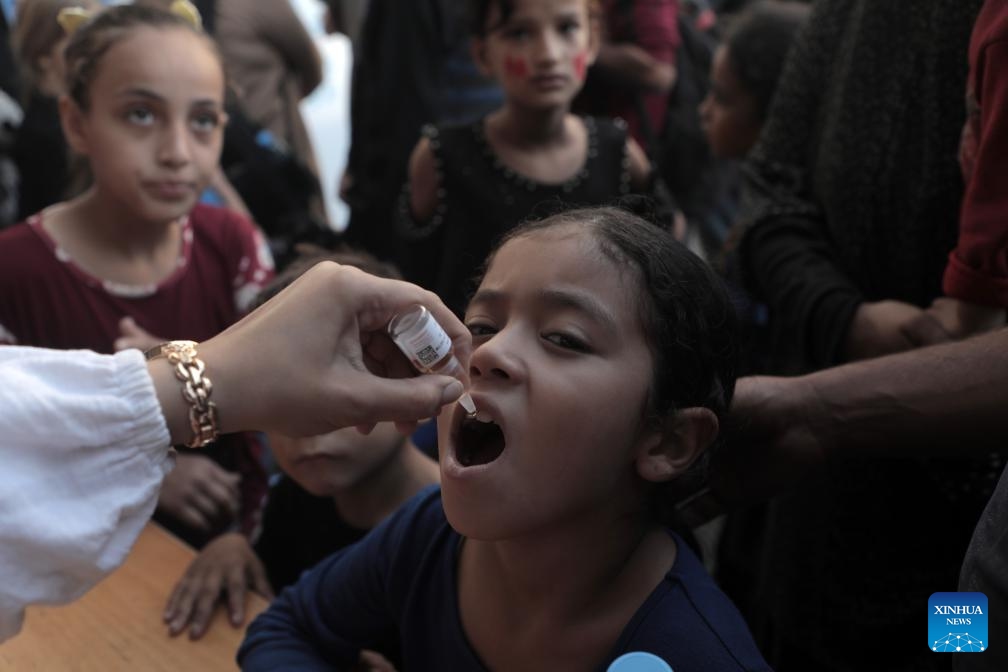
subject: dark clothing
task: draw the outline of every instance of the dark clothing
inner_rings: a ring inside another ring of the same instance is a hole
[[[16,133],[12,153],[19,175],[18,221],[23,220],[35,213],[69,197],[70,178],[69,173],[70,152],[62,131],[56,98],[36,92],[30,99],[24,111],[24,118]]]
[[[981,654],[954,654],[956,672],[1002,672],[1008,669],[1008,643],[1004,642],[1008,634],[1008,479],[1003,473],[996,489],[987,505],[975,530],[963,563],[959,583],[959,590],[967,592],[982,592],[988,599],[988,636],[992,641],[990,647]]]
[[[741,215],[745,228],[740,253],[748,286],[769,304],[777,374],[812,370],[838,364],[851,319],[861,302],[894,299],[926,307],[939,294],[948,252],[955,243],[962,186],[956,158],[964,116],[967,43],[981,0],[913,0],[894,4],[872,0],[820,0],[787,60],[762,138],[751,155]],[[854,460],[838,462],[770,506],[756,603],[763,613],[754,627],[764,651],[778,671],[922,671],[949,668],[950,658],[934,655],[923,643],[923,611],[932,592],[953,590],[971,530],[993,488],[1001,462],[958,458],[906,460]]]
[[[970,116],[963,140],[963,170],[968,184],[960,226],[960,238],[945,274],[945,292],[963,300],[1008,308],[1008,251],[1005,198],[1008,154],[1006,79],[1008,75],[1008,5],[1001,0],[987,0],[976,23],[971,41],[970,50]],[[1002,641],[1008,634],[1008,477],[1003,474],[975,529],[963,562],[959,583],[959,591],[983,593],[988,599],[988,637],[996,641],[980,655],[954,654],[956,672],[999,672],[1008,669],[1008,645]]]
[[[741,254],[750,287],[768,301],[782,372],[808,371],[840,363],[842,344],[855,310],[860,302],[893,299],[924,306],[939,294],[947,255],[955,243],[963,180],[955,164],[962,127],[968,38],[982,0],[918,0],[896,3],[862,1],[818,1],[785,66],[762,138],[751,155],[741,216],[746,227]]]
[[[262,516],[262,531],[253,548],[265,567],[271,586],[277,592],[296,582],[303,573],[330,555],[360,540],[369,531],[350,526],[340,516],[332,498],[314,496],[287,477],[282,477],[276,485],[270,488]]]
[[[358,544],[322,563],[284,593],[251,624],[237,657],[246,672],[286,669],[313,670],[345,669],[356,661],[360,650],[388,632],[399,632],[405,670],[477,671],[486,669],[466,639],[459,610],[457,565],[463,538],[449,526],[442,507],[440,489],[435,486],[417,495]],[[739,614],[711,580],[698,559],[680,537],[670,532],[678,547],[676,561],[624,629],[600,669],[604,670],[617,656],[630,651],[649,651],[667,661],[676,672],[769,670],[752,641]]]
[[[332,498],[313,495],[284,475],[269,491],[263,511],[261,533],[253,548],[262,562],[273,590],[277,593],[298,581],[303,574],[330,556],[356,543],[370,531],[354,527],[346,523],[339,513]],[[401,670],[401,658],[397,636],[392,635],[370,646]]]
[[[423,132],[430,142],[439,171],[441,188],[436,212],[429,222],[418,223],[410,216],[408,193],[403,194],[400,220],[402,235],[408,247],[400,264],[409,279],[436,292],[449,307],[460,314],[464,311],[468,296],[474,288],[473,280],[498,238],[525,220],[545,216],[570,207],[611,203],[630,191],[630,173],[626,149],[627,133],[625,123],[586,117],[585,123],[588,134],[587,157],[582,169],[566,183],[556,185],[540,183],[516,173],[502,163],[493,151],[485,135],[485,118],[466,126],[426,127]]]
[[[407,176],[409,158],[425,123],[469,122],[499,107],[503,99],[498,86],[480,75],[468,56],[465,4],[454,0],[371,0],[355,58],[351,102],[352,137],[347,172],[354,179],[345,197],[352,214],[346,234],[348,242],[386,259],[396,251],[395,223],[396,198]]]
[[[968,117],[962,140],[960,163],[967,184],[961,212],[958,245],[949,258],[943,285],[946,295],[972,303],[997,307],[1008,307],[1008,166],[1008,2],[987,0],[976,23],[969,50],[970,68],[967,95]]]

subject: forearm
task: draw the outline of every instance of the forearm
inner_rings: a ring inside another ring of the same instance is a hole
[[[259,428],[257,423],[260,419],[254,409],[268,403],[260,400],[264,386],[269,385],[269,381],[259,379],[254,373],[256,369],[255,353],[241,352],[230,346],[218,336],[197,345],[197,354],[206,366],[205,374],[212,386],[210,401],[216,404],[218,416],[218,432],[223,434]],[[171,445],[188,444],[193,438],[189,415],[191,406],[182,395],[183,383],[175,377],[173,367],[164,356],[146,363],[171,439]]]
[[[976,84],[980,102],[979,123],[976,127],[976,154],[964,195],[960,216],[958,245],[950,255],[943,282],[945,294],[968,303],[1000,309],[1008,308],[1008,191],[1004,188],[1008,163],[1008,42],[994,42],[984,52],[979,70],[984,73],[982,81]],[[975,128],[971,123],[966,130]]]
[[[267,41],[271,42],[286,62],[297,79],[302,97],[306,97],[322,82],[323,72],[321,57],[310,34],[306,30],[300,19],[288,2],[277,3],[256,3],[256,11],[261,13],[262,34]]]
[[[856,286],[834,264],[829,244],[815,228],[814,222],[798,217],[788,217],[760,223],[746,234],[741,250],[746,282],[750,291],[764,299],[769,306],[778,331],[790,339],[788,346],[795,348],[804,366],[814,370],[843,362],[843,345],[853,317],[863,298]]]
[[[660,92],[670,91],[675,81],[676,74],[675,65],[657,60],[641,47],[628,43],[605,44],[600,49],[596,65],[606,78],[622,85],[641,90]]]
[[[188,407],[181,394],[181,384],[175,377],[171,366],[166,359],[161,358],[147,363],[147,367],[150,374],[161,409],[169,432],[171,445],[188,443],[192,438],[188,417]]]
[[[0,493],[0,564],[4,569],[0,598],[0,641],[17,631],[24,606],[35,603],[58,603],[73,600],[121,563],[154,509],[161,482],[172,466],[169,438],[139,352],[128,351],[109,356],[83,351],[59,351],[9,347],[0,354],[0,409],[0,452],[4,453],[5,474]],[[29,505],[25,492],[44,500]]]
[[[1003,450],[1008,443],[1008,424],[1004,420],[1008,395],[1008,328],[973,339],[914,351],[822,371],[802,378],[808,399],[798,401],[804,408],[806,421],[830,457],[895,457],[944,454],[952,456],[981,455],[994,450]]]

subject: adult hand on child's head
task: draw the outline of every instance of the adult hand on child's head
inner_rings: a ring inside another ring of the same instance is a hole
[[[119,323],[120,337],[115,340],[114,345],[116,352],[132,348],[138,349],[145,352],[164,342],[167,339],[159,338],[149,333],[137,325],[134,319],[130,317],[123,317]]]
[[[293,437],[318,435],[349,426],[370,426],[383,420],[395,421],[406,431],[418,420],[436,415],[441,407],[456,400],[464,390],[461,383],[449,377],[431,375],[419,376],[386,333],[387,324],[400,311],[418,303],[426,306],[449,335],[463,369],[467,372],[472,341],[468,330],[434,294],[404,282],[376,277],[354,268],[324,261],[308,271],[282,292],[223,333],[199,346],[213,384],[222,432],[252,429],[275,431]]]
[[[240,476],[224,469],[205,456],[188,454],[177,456],[175,467],[164,480],[158,502],[158,509],[199,532],[208,532],[225,527],[238,517],[240,502]]]
[[[813,428],[803,421],[805,404],[817,403],[814,390],[801,378],[784,378],[758,376],[739,379],[726,428],[726,442],[713,456],[710,472],[711,477],[710,488],[723,510],[714,513],[722,513],[738,505],[762,501],[796,484],[825,462],[827,449]]]
[[[993,307],[974,304],[948,297],[938,297],[924,313],[939,323],[946,332],[954,338],[959,339],[1005,327],[1007,313],[1004,307]]]
[[[177,635],[189,626],[191,639],[198,639],[205,633],[219,599],[226,599],[230,621],[233,627],[239,627],[244,622],[246,589],[250,588],[268,600],[273,599],[273,592],[266,575],[264,567],[244,536],[236,533],[227,533],[210,542],[193,561],[175,587],[167,603],[163,618],[168,625],[171,636]]]
[[[847,361],[868,359],[947,341],[949,336],[939,323],[917,306],[893,300],[878,301],[859,304],[845,338],[844,353]]]

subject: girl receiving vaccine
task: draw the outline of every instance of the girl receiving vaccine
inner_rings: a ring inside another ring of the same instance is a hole
[[[81,12],[61,14],[61,23],[73,31],[64,53],[66,71],[65,94],[59,102],[63,130],[70,148],[87,159],[92,177],[91,187],[77,198],[53,205],[0,234],[0,342],[65,349],[84,348],[107,353],[127,347],[145,348],[167,339],[205,340],[234,323],[272,274],[272,261],[262,238],[250,222],[234,213],[196,204],[201,192],[218,166],[224,123],[225,74],[215,46],[194,22],[192,6],[182,2],[181,14],[132,5],[115,6],[89,17]],[[193,544],[241,522],[250,525],[266,482],[254,454],[257,445],[245,435],[225,436],[209,454],[181,454],[159,497],[159,513]]]
[[[594,0],[470,0],[473,59],[482,71],[499,82],[506,100],[502,108],[468,126],[427,127],[410,161],[408,189],[402,204],[401,232],[406,244],[401,262],[408,278],[436,291],[449,307],[461,314],[477,269],[499,236],[531,216],[541,216],[572,205],[599,205],[650,187],[650,166],[641,148],[628,136],[625,123],[571,115],[571,103],[584,84],[587,69],[594,62],[600,42]]]
[[[603,670],[623,654],[645,651],[666,661],[676,672],[768,670],[740,616],[666,518],[669,486],[702,464],[733,394],[735,377],[734,317],[725,291],[707,266],[664,231],[622,210],[603,208],[569,211],[513,230],[490,258],[486,272],[465,314],[475,348],[470,361],[470,392],[479,412],[472,418],[458,405],[438,417],[441,485],[421,493],[353,547],[323,562],[280,596],[251,626],[238,656],[245,671],[342,669],[389,632],[397,634],[405,670]]]

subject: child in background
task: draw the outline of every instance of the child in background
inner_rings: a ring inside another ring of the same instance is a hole
[[[476,271],[498,237],[526,219],[563,204],[604,204],[632,191],[644,191],[651,185],[650,166],[641,148],[629,137],[624,123],[575,116],[569,112],[572,101],[584,83],[587,69],[595,60],[599,41],[594,0],[475,0],[471,3],[473,59],[483,72],[500,83],[506,101],[502,108],[468,126],[427,127],[410,160],[408,192],[403,203],[402,232],[406,245],[402,262],[408,278],[434,290],[448,306],[461,314]]]
[[[713,154],[719,158],[743,160],[758,140],[769,110],[781,71],[796,34],[809,15],[809,7],[793,2],[772,1],[756,4],[733,21],[721,46],[716,50],[710,73],[711,83],[710,90],[699,109],[702,124]]]
[[[710,72],[710,90],[698,109],[701,123],[712,153],[716,158],[742,162],[758,139],[769,110],[786,57],[797,34],[811,12],[807,6],[793,2],[773,0],[757,3],[732,19],[723,43],[716,50]],[[727,237],[714,257],[729,280],[729,290],[741,319],[743,336],[742,374],[766,372],[765,354],[768,346],[766,330],[767,307],[754,301],[741,288],[743,284],[734,255],[738,234],[733,226],[741,196],[739,183],[732,182],[720,194],[721,209],[731,217],[725,222]]]
[[[424,491],[354,546],[314,568],[252,623],[238,656],[244,670],[325,669],[347,665],[391,627],[398,630],[403,659],[417,669],[472,670],[600,670],[626,651],[645,651],[662,657],[677,671],[768,670],[739,615],[680,536],[664,526],[665,489],[701,462],[734,392],[734,318],[726,294],[711,270],[666,232],[620,209],[573,210],[515,229],[490,258],[485,275],[465,315],[476,346],[470,362],[471,393],[479,413],[473,418],[457,407],[439,416],[441,487]]]
[[[100,5],[89,0],[29,0],[19,3],[17,20],[13,34],[13,45],[22,75],[23,90],[21,96],[25,116],[17,132],[12,153],[19,172],[18,217],[23,219],[50,205],[66,198],[72,182],[69,150],[60,125],[57,99],[64,93],[65,71],[63,52],[69,37],[56,20],[61,10],[70,6],[93,10]]]
[[[388,515],[426,486],[439,482],[437,465],[396,430],[393,423],[381,423],[366,437],[352,427],[317,437],[294,439],[276,434],[269,434],[270,449],[284,475],[269,491],[263,514],[260,536],[253,547],[245,536],[229,532],[210,542],[192,562],[167,602],[164,618],[174,636],[188,627],[193,640],[204,635],[218,601],[226,602],[231,622],[236,628],[244,622],[245,593],[248,588],[271,600],[275,592],[295,582],[301,573],[333,553],[359,540]],[[365,254],[314,249],[296,260],[261,293],[256,304],[264,303],[317,263],[327,260],[354,266],[379,277],[399,279],[397,270]]]
[[[195,204],[217,164],[223,128],[224,72],[213,43],[198,28],[179,15],[151,8],[123,5],[103,10],[77,28],[65,49],[67,94],[59,101],[63,128],[71,148],[86,158],[94,178],[92,186],[78,198],[54,205],[0,234],[0,342],[56,348],[84,348],[107,353],[126,347],[146,348],[164,339],[207,339],[236,321],[272,274],[272,261],[263,240],[251,223],[234,213]],[[210,453],[180,454],[175,470],[167,478],[159,500],[159,517],[196,545],[239,521],[249,530],[267,484],[255,452],[258,447],[247,435],[224,436]]]

